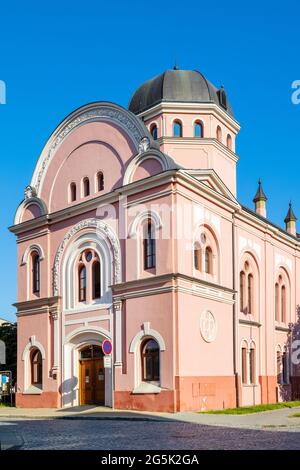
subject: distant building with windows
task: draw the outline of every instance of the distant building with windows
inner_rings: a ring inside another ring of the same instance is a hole
[[[217,89],[200,72],[181,70],[176,67],[146,82],[132,96],[128,110],[109,102],[96,102],[77,109],[58,125],[43,149],[23,201],[18,208],[11,231],[16,234],[18,254],[18,374],[16,404],[20,407],[63,407],[96,403],[117,408],[164,411],[196,410],[273,402],[299,396],[299,374],[291,359],[298,325],[300,258],[300,239],[296,229],[296,218],[290,205],[283,230],[267,219],[266,197],[260,181],[254,200],[254,211],[238,203],[236,191],[236,137],[240,128],[223,87]],[[105,359],[102,347],[104,340],[112,341],[112,354]]]

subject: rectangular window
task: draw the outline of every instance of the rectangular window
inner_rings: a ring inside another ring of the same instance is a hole
[[[200,271],[201,269],[201,252],[200,248],[196,247],[194,249],[194,265],[195,269]]]
[[[145,236],[144,239],[144,269],[150,269],[155,268],[156,262],[156,241],[153,235],[152,225],[151,222],[147,224]]]
[[[34,294],[39,294],[40,290],[40,260],[39,255],[34,255],[33,259],[32,272],[32,290]]]
[[[246,348],[242,348],[242,382],[243,384],[247,384],[247,350]]]
[[[250,365],[249,363],[250,369],[250,382],[251,384],[255,384],[255,351],[252,347],[252,349],[250,349],[250,354],[249,359]]]
[[[277,282],[275,285],[275,319],[278,323],[280,319],[279,316],[279,286]]]
[[[285,351],[282,356],[282,379],[284,384],[287,384],[289,382],[288,371],[287,354]]]
[[[281,366],[281,352],[279,351],[277,351],[277,357],[276,355],[277,361],[277,383],[280,384],[282,383]]]
[[[86,301],[86,269],[84,266],[80,268],[79,273],[79,301],[82,302]]]
[[[243,312],[244,310],[245,305],[244,305],[245,287],[245,274],[246,273],[242,272],[240,274],[240,311]]]
[[[93,265],[92,271],[93,285],[93,299],[99,299],[101,296],[101,283],[100,268],[100,264],[97,260]]]
[[[253,278],[252,274],[249,274],[248,277],[248,314],[252,314],[253,312]]]

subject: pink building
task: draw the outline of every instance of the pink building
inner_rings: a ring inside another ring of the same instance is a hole
[[[300,239],[296,232],[296,220],[291,207],[285,220],[287,229],[281,229],[266,218],[266,198],[260,184],[255,199],[255,211],[244,207],[236,199],[236,163],[235,140],[240,128],[234,116],[224,89],[216,89],[201,73],[174,68],[145,83],[133,94],[128,110],[109,102],[97,102],[84,106],[70,114],[55,130],[43,149],[24,199],[17,210],[11,231],[17,235],[18,259],[18,362],[17,407],[65,407],[95,402],[116,408],[166,411],[195,410],[272,402],[298,396],[300,381],[297,376],[293,336],[297,329],[300,292],[296,287],[300,279]],[[111,356],[103,357],[102,344],[108,338],[114,348]]]

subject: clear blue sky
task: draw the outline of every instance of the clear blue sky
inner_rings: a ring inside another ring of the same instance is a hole
[[[175,61],[183,68],[200,70],[216,85],[224,85],[228,93],[236,116],[242,127],[237,143],[237,151],[240,157],[238,168],[238,194],[240,202],[251,207],[258,177],[262,177],[264,189],[268,197],[268,216],[281,226],[287,211],[289,199],[293,200],[295,214],[300,216],[299,181],[300,131],[300,105],[296,106],[291,103],[291,83],[300,78],[299,61],[299,7],[296,1],[272,2],[254,0],[248,3],[239,1],[202,1],[154,0],[150,2],[136,1],[72,0],[40,2],[31,0],[25,1],[2,2],[0,13],[0,79],[7,83],[7,105],[0,105],[0,153],[1,157],[0,244],[2,260],[0,274],[0,316],[14,317],[12,304],[16,299],[16,250],[14,236],[6,230],[12,223],[15,210],[22,198],[25,186],[29,183],[37,159],[47,138],[59,122],[74,109],[90,101],[107,100],[126,106],[133,91],[145,80],[173,66]]]

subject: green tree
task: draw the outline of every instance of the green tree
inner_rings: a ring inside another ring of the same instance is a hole
[[[14,384],[16,380],[17,358],[17,323],[5,323],[0,326],[0,340],[4,341],[6,348],[6,364],[0,364],[0,371],[6,370],[10,370],[12,373],[12,379]]]

